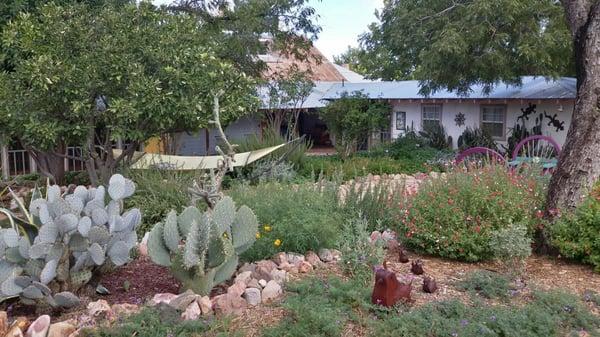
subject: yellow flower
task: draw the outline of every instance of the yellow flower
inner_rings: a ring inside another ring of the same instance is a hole
[[[280,239],[276,239],[274,242],[274,244],[277,248],[278,247],[281,245],[282,241]]]
[[[264,225],[263,228],[266,232],[270,232],[272,229],[272,227],[268,225]]]
[[[260,239],[261,235],[260,232],[257,232],[255,235],[256,239]]]

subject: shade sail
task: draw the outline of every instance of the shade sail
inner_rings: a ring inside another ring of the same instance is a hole
[[[219,162],[223,160],[223,157],[219,155],[211,156],[181,156],[167,155],[139,152],[135,152],[133,156],[133,163],[129,168],[136,169],[147,169],[154,168],[178,170],[187,170],[214,169],[218,168]],[[245,166],[266,156],[286,145],[287,144],[281,144],[276,146],[243,153],[235,154],[234,159],[233,166],[238,167]],[[112,150],[115,157],[121,154],[123,150]]]

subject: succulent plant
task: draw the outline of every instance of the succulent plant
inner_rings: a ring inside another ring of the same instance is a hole
[[[258,221],[252,210],[246,206],[241,206],[238,210],[231,197],[224,197],[217,202],[214,208],[203,213],[193,206],[187,208],[178,216],[175,211],[171,211],[162,223],[156,224],[150,233],[148,240],[148,253],[154,263],[169,267],[175,276],[186,288],[203,295],[207,295],[214,286],[229,279],[234,273],[237,268],[239,255],[251,247],[255,240],[258,229]]]
[[[60,187],[56,185],[48,186],[45,199],[36,189],[28,210],[20,205],[23,216],[18,222],[27,224],[37,231],[27,231],[15,221],[16,217],[11,216],[11,228],[0,229],[0,301],[19,296],[23,303],[34,304],[44,301],[54,307],[71,307],[79,303],[79,299],[73,293],[89,282],[94,274],[128,263],[130,250],[137,244],[136,228],[142,219],[139,209],[132,209],[122,213],[123,199],[132,195],[136,189],[134,183],[118,174],[111,177],[108,187],[88,188],[80,185],[70,193],[62,194]]]

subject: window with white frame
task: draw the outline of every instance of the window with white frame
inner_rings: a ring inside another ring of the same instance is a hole
[[[507,106],[501,105],[483,105],[481,108],[481,126],[482,130],[486,131],[495,139],[504,139],[505,135],[506,108]]]
[[[438,104],[431,104],[427,105],[422,105],[422,125],[423,129],[427,129],[428,127],[440,125],[441,124],[442,110],[442,105]]]
[[[404,131],[406,128],[406,112],[404,111],[399,111],[395,112],[395,117],[396,121],[395,122],[396,126],[396,130],[399,130]]]

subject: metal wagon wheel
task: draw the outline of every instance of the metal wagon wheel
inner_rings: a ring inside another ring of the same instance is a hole
[[[540,165],[544,172],[551,171],[556,167],[561,149],[559,144],[552,137],[541,135],[534,135],[526,138],[519,142],[515,148],[512,155],[512,159],[509,164],[513,167],[519,167],[525,165]]]
[[[486,147],[474,147],[466,150],[458,154],[456,158],[457,164],[464,164],[467,168],[471,167],[478,168],[491,164],[497,164],[504,165],[506,164],[506,160],[501,154],[494,150]]]

